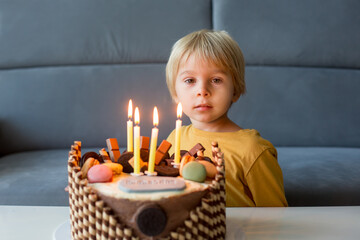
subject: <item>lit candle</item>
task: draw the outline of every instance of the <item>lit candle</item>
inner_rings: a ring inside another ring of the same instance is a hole
[[[135,118],[134,137],[134,173],[135,175],[139,175],[140,173],[140,127],[139,125],[140,121],[139,110],[137,106],[135,109]]]
[[[132,101],[130,98],[128,108],[128,113],[127,130],[127,151],[129,152],[133,152],[133,127],[132,116],[133,112],[132,107]]]
[[[158,135],[158,131],[159,131],[157,127],[159,122],[158,112],[157,107],[154,107],[153,116],[153,123],[154,127],[152,129],[151,138],[150,149],[149,158],[148,175],[152,175],[154,173],[155,161],[155,156],[157,144]]]
[[[175,157],[174,162],[176,165],[180,164],[180,148],[181,136],[180,138],[181,132],[181,128],[182,122],[180,118],[181,118],[182,114],[182,106],[180,102],[177,107],[177,118],[178,118],[176,122],[176,127],[175,144]]]

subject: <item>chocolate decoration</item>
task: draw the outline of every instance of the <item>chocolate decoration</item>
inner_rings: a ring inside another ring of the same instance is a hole
[[[166,159],[170,159],[170,155],[167,151],[166,153],[162,159],[162,160]]]
[[[189,152],[185,150],[180,150],[180,159],[182,157],[187,153]],[[173,159],[174,159],[174,155],[176,154],[173,153],[170,158]]]
[[[179,176],[179,169],[177,168],[172,167],[174,166],[155,166],[155,171],[157,172],[158,176],[169,176],[174,177]]]
[[[149,151],[145,149],[140,149],[140,158],[143,160],[141,161],[148,162],[149,158]],[[125,150],[120,157],[121,158],[122,158],[124,154],[128,156],[124,157],[128,159],[128,160],[132,158],[133,156],[133,152],[129,152]],[[131,154],[131,156],[130,158],[128,154]]]
[[[159,164],[157,165],[160,166],[167,166],[168,164],[169,163],[165,160],[161,160]]]
[[[121,155],[117,161],[117,163],[121,164],[123,167],[123,172],[126,173],[132,173],[134,169],[133,168],[129,163],[128,161],[133,157],[133,152],[128,152],[126,151],[122,154]]]
[[[140,149],[150,150],[149,149],[150,138],[145,136],[141,136],[140,139]]]
[[[148,170],[148,166],[145,165],[141,167],[140,172],[146,173],[144,172]]]
[[[112,162],[111,157],[110,159],[109,153],[104,149],[106,148],[101,148],[103,149],[99,150],[99,155],[102,159],[104,163],[108,162]]]
[[[116,138],[108,138],[110,139],[106,139],[106,141],[107,147],[109,151],[109,155],[112,161],[115,162],[120,156],[121,155],[119,149],[118,142]]]
[[[149,158],[149,150],[147,149],[140,149],[140,158],[141,158],[143,162],[148,162]]]
[[[155,164],[157,165],[159,164],[161,160],[168,158],[168,151],[171,147],[173,145],[169,142],[165,140],[163,140],[160,145],[157,149],[155,155]]]
[[[163,209],[159,206],[155,204],[144,205],[141,209],[140,208],[136,217],[136,223],[140,231],[144,234],[148,236],[155,236],[160,234],[164,230],[167,223],[167,218],[166,214]]]
[[[173,165],[170,163],[174,162],[174,159],[170,158],[166,158],[168,159],[165,159],[166,164],[164,165],[171,166]]]
[[[86,152],[82,157],[80,161],[80,167],[82,167],[86,160],[91,157],[99,161],[99,163],[103,163],[103,161],[100,155],[95,152]]]
[[[196,158],[197,156],[197,152],[199,151],[203,151],[206,149],[199,143],[197,143],[194,147],[187,152],[187,154]]]

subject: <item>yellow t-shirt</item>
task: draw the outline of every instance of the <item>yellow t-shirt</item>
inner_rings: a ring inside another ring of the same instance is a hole
[[[279,207],[288,206],[284,193],[284,189],[282,172],[277,160],[277,152],[273,145],[268,141],[262,138],[256,129],[244,129],[234,132],[208,132],[197,129],[191,125],[183,126],[181,130],[181,143],[180,149],[185,150],[189,150],[196,145],[194,144],[201,143],[205,148],[204,156],[212,157],[211,144],[212,141],[217,141],[220,149],[224,153],[225,165],[226,191],[226,207]],[[175,130],[166,138],[171,144],[175,145]],[[170,148],[170,154],[172,154],[175,148]]]

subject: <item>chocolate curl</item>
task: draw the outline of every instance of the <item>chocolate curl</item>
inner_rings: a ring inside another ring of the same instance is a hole
[[[169,142],[165,140],[163,140],[157,150],[155,154],[155,163],[157,166],[164,157],[170,148],[171,148],[172,144]]]
[[[112,162],[110,158],[110,157],[105,149],[106,148],[101,148],[103,149],[99,150],[99,153],[104,163]]]
[[[120,153],[117,139],[115,138],[110,138],[106,140],[107,145],[110,155],[110,157],[113,162],[117,162],[118,158],[120,157]]]

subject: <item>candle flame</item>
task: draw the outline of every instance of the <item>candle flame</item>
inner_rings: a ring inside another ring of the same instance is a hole
[[[182,114],[182,106],[180,102],[177,107],[177,117],[180,118],[181,118]]]
[[[128,106],[128,118],[131,119],[132,118],[133,110],[132,105],[132,101],[130,98]]]
[[[140,122],[140,119],[139,110],[137,106],[135,109],[135,123],[137,126]]]
[[[153,123],[154,127],[158,126],[159,122],[159,119],[157,107],[155,105],[153,113]]]

